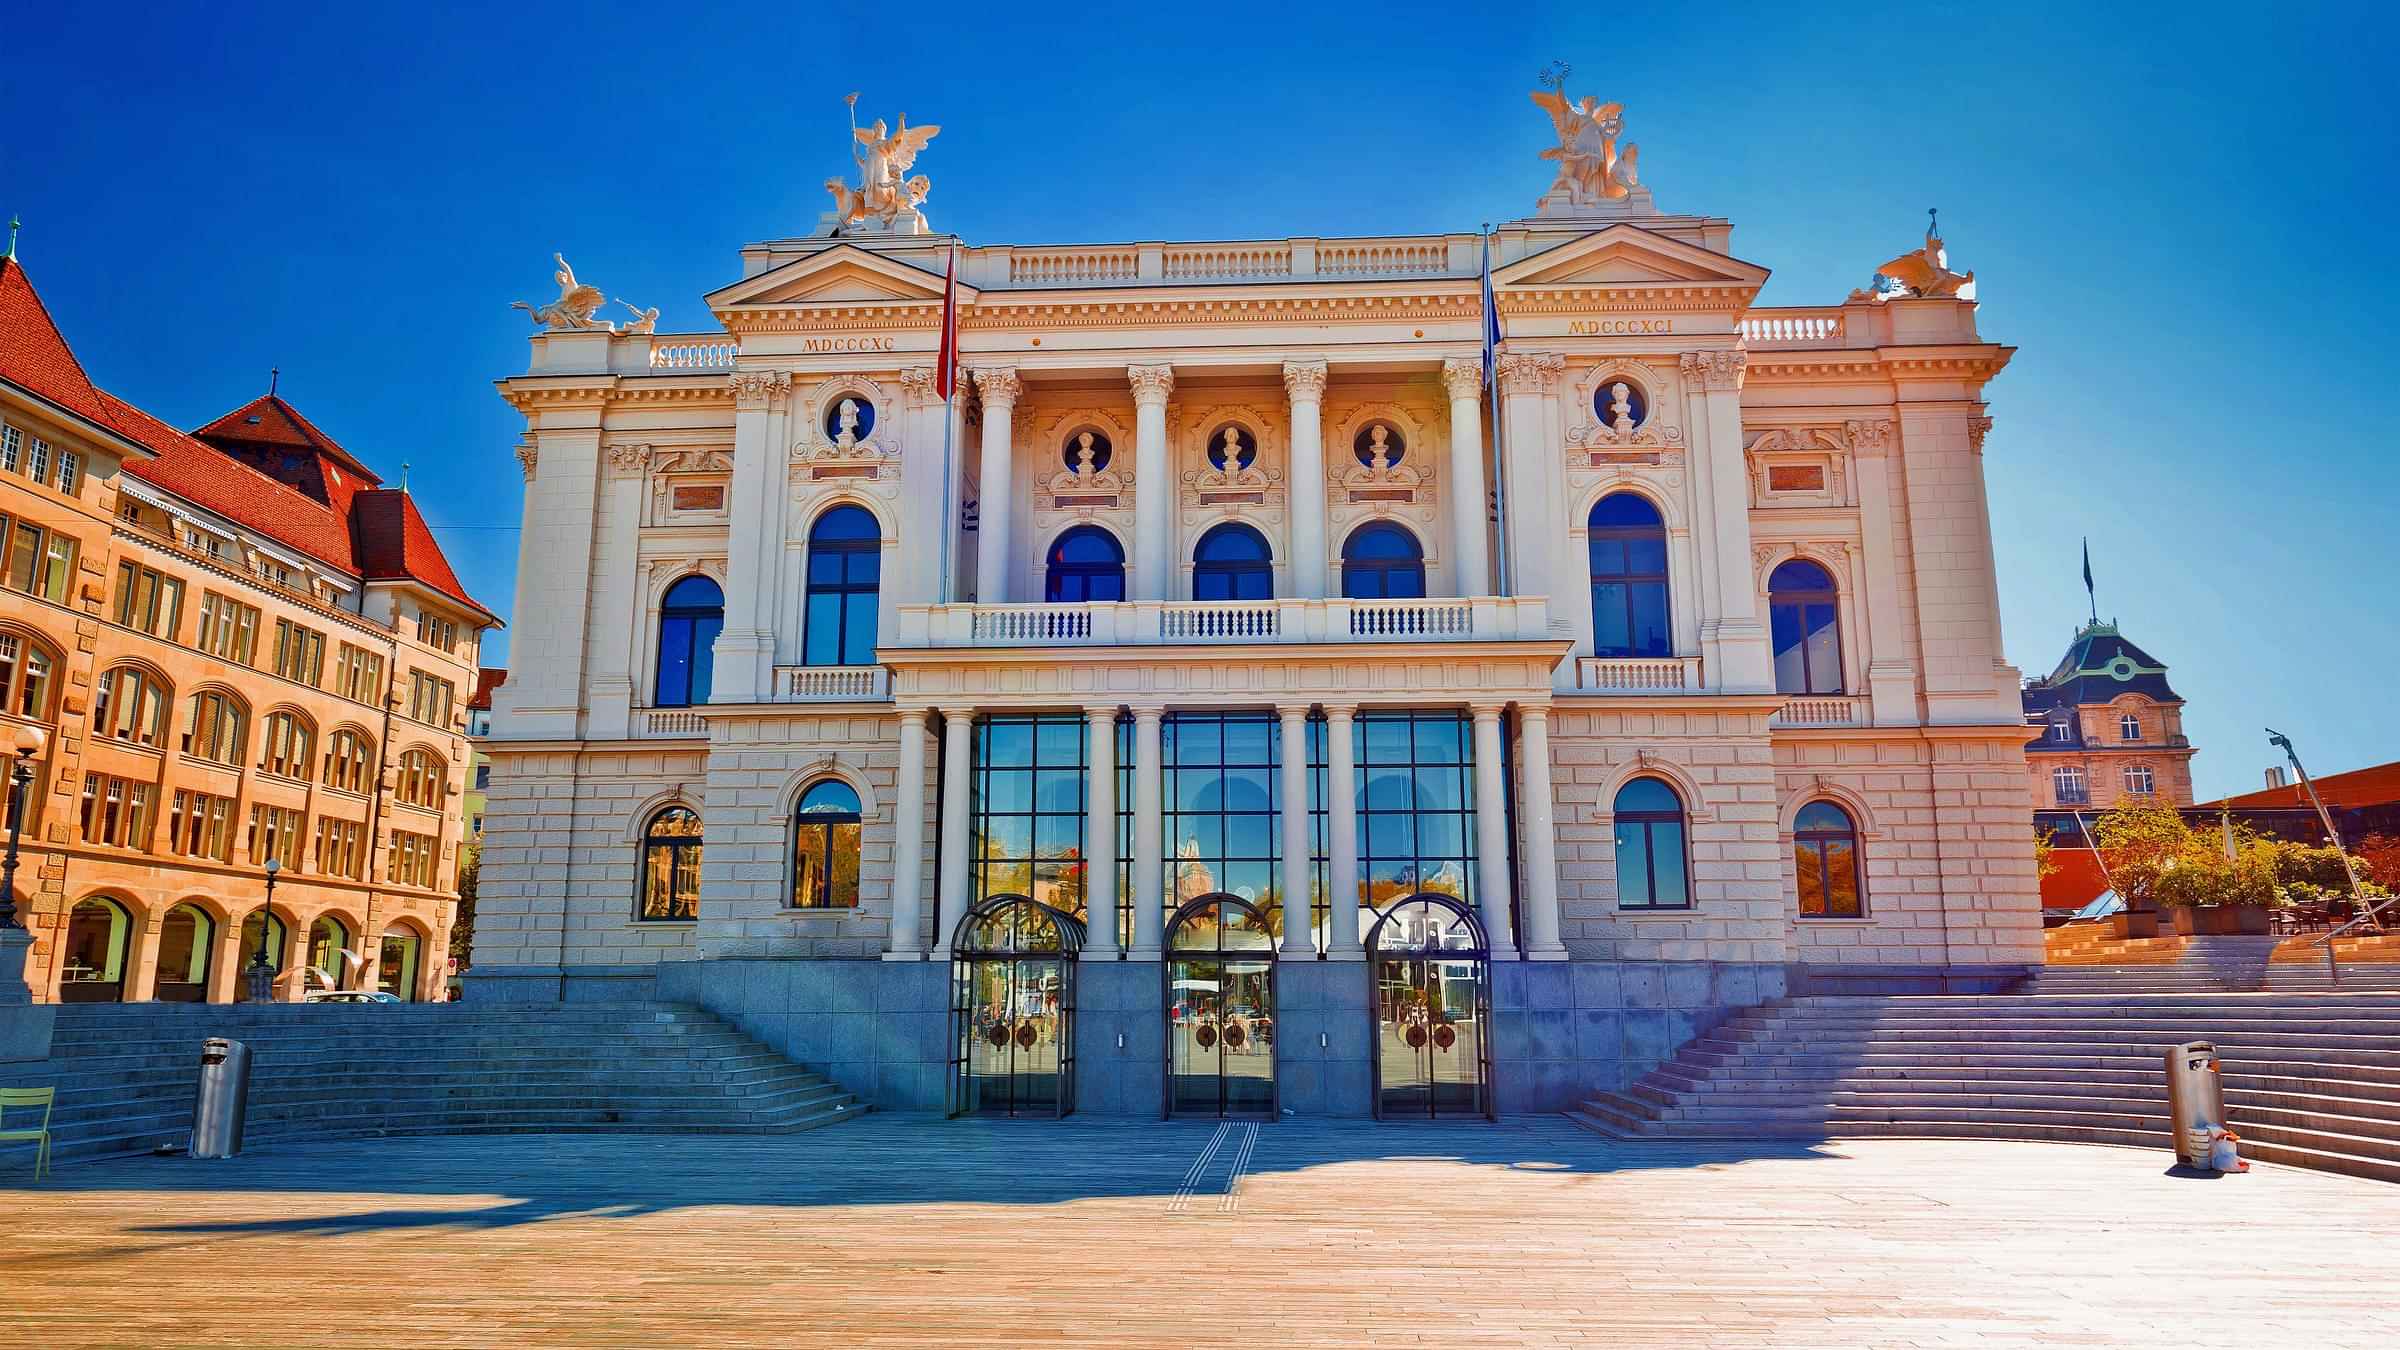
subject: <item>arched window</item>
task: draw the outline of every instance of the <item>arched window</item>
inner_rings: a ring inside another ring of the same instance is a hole
[[[1858,862],[1856,825],[1847,811],[1831,801],[1817,800],[1802,807],[1794,820],[1793,843],[1799,915],[1806,917],[1854,918],[1863,916],[1863,895]]]
[[[1271,551],[1265,538],[1248,525],[1229,523],[1210,528],[1198,541],[1194,555],[1193,600],[1263,600],[1273,598]]]
[[[2142,725],[2139,716],[2130,712],[2120,715],[2120,740],[2128,742],[2138,742],[2143,738]]]
[[[287,709],[269,714],[263,724],[261,770],[272,775],[305,780],[313,763],[313,728],[298,714]]]
[[[1343,547],[1342,595],[1354,599],[1421,598],[1427,594],[1422,548],[1408,529],[1385,521],[1366,524],[1351,534]]]
[[[1630,909],[1679,909],[1691,907],[1687,854],[1687,834],[1682,801],[1670,786],[1657,778],[1633,778],[1616,795],[1612,809],[1619,907]]]
[[[849,908],[857,905],[861,852],[861,803],[854,789],[838,779],[826,779],[813,784],[802,794],[796,810],[791,904],[803,908]]]
[[[208,914],[189,902],[175,905],[162,920],[157,941],[155,999],[171,1002],[205,1002],[215,935],[215,923]]]
[[[363,955],[353,947],[351,929],[339,918],[329,914],[318,917],[309,930],[307,969],[302,972],[302,986],[304,993],[314,980],[315,988],[346,989],[352,986],[352,973],[363,960]]]
[[[95,685],[91,726],[99,735],[155,748],[163,743],[165,710],[168,693],[157,676],[134,666],[119,666],[104,673]]]
[[[106,897],[89,897],[77,903],[70,912],[61,953],[60,1002],[113,1002],[122,1001],[132,941],[132,918],[123,905]]]
[[[290,942],[288,927],[281,916],[254,911],[243,918],[237,949],[239,977],[235,982],[235,1001],[249,1002],[248,972],[263,949],[269,968],[279,976],[284,969]],[[262,942],[261,929],[263,921],[265,934]]]
[[[330,736],[324,781],[329,786],[352,792],[366,792],[372,758],[371,744],[363,733],[351,728],[339,728]]]
[[[680,707],[708,702],[713,665],[713,645],[723,626],[723,595],[717,584],[707,576],[691,575],[674,582],[662,599],[653,706]]]
[[[1060,535],[1051,545],[1046,560],[1045,601],[1050,603],[1115,602],[1125,600],[1124,553],[1114,536],[1097,526],[1079,526]]]
[[[697,919],[702,851],[702,826],[700,816],[684,806],[670,806],[653,815],[645,828],[642,846],[642,867],[636,917],[644,921],[687,921]]]
[[[395,923],[386,927],[379,944],[377,977],[380,990],[407,1002],[417,1002],[424,944],[423,936],[410,925]]]
[[[1838,622],[1838,598],[1834,582],[1820,565],[1803,559],[1793,559],[1776,566],[1767,583],[1777,692],[1792,694],[1839,694],[1845,690]]]
[[[867,665],[874,663],[881,550],[881,530],[873,514],[855,505],[842,505],[821,514],[809,531],[803,664],[812,666]]]
[[[416,747],[403,753],[398,762],[398,781],[396,791],[399,800],[407,804],[436,809],[441,807],[446,791],[448,767],[446,760],[430,750]]]
[[[1615,493],[1595,504],[1587,520],[1595,656],[1616,658],[1665,657],[1673,655],[1668,593],[1666,530],[1658,508],[1634,493]]]
[[[50,699],[56,662],[56,654],[41,644],[12,633],[0,633],[0,710],[31,719],[47,720],[51,714]]]
[[[185,753],[224,764],[237,766],[241,764],[246,744],[247,711],[228,695],[218,691],[204,691],[194,697],[192,721],[185,738]]]

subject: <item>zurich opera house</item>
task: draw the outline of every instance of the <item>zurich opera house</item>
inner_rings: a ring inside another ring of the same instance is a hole
[[[1985,484],[1986,387],[2013,352],[1979,333],[1972,274],[1951,270],[1941,239],[1821,282],[1828,304],[1761,307],[1774,244],[1737,250],[1729,220],[1657,207],[1613,105],[1573,104],[1545,97],[1560,148],[1523,159],[1520,218],[1455,234],[1013,245],[938,232],[927,220],[938,127],[858,130],[858,177],[811,232],[746,244],[704,303],[706,331],[672,333],[557,261],[558,300],[535,305],[529,364],[497,387],[523,418],[524,515],[509,677],[496,696],[470,999],[702,1004],[884,1109],[1018,1114],[1461,1117],[1553,1110],[1632,1081],[1737,1009],[1792,994],[1998,989],[2041,960],[2020,678],[2004,661]]]

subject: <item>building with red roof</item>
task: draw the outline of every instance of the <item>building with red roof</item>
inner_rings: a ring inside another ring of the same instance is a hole
[[[0,713],[23,743],[38,735],[15,902],[33,943],[25,974],[36,999],[234,1001],[251,995],[247,970],[264,950],[266,996],[296,1000],[321,987],[382,988],[409,999],[442,996],[470,769],[463,692],[479,688],[479,635],[500,621],[464,589],[415,502],[273,391],[187,433],[93,381],[15,256],[0,257]]]

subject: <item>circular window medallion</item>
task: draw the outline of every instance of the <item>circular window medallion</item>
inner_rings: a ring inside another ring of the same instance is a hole
[[[1070,434],[1062,445],[1062,457],[1065,467],[1071,472],[1086,474],[1099,472],[1107,468],[1113,453],[1111,442],[1105,434],[1089,427]]]
[[[826,408],[823,423],[824,433],[828,441],[836,445],[845,446],[866,442],[871,435],[875,424],[876,411],[871,402],[858,394],[847,394],[832,401]]]
[[[2106,668],[2107,673],[2114,679],[2120,682],[2130,682],[2137,673],[2135,666],[2127,657],[2120,655],[2110,661]]]
[[[1221,472],[1232,472],[1248,469],[1255,461],[1258,451],[1257,436],[1239,423],[1228,423],[1211,432],[1207,447],[1207,456],[1212,466]]]
[[[1596,391],[1594,399],[1595,412],[1601,425],[1621,432],[1633,430],[1644,424],[1647,417],[1646,395],[1640,387],[1622,379],[1603,381]]]
[[[1399,464],[1405,456],[1406,442],[1399,430],[1389,422],[1374,421],[1361,428],[1354,438],[1354,453],[1359,463],[1370,468],[1389,467]]]

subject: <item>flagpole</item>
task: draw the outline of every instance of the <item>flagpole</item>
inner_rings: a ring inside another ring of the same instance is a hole
[[[1484,326],[1484,353],[1485,381],[1488,387],[1490,432],[1492,445],[1492,481],[1494,526],[1498,544],[1495,575],[1497,595],[1513,594],[1510,582],[1510,553],[1506,514],[1505,458],[1501,438],[1500,397],[1497,373],[1497,334],[1499,325],[1495,298],[1490,282],[1490,226],[1486,222],[1482,242]]]
[[[942,524],[940,534],[940,603],[951,604],[954,591],[952,561],[954,536],[960,528],[958,508],[954,505],[957,482],[955,474],[953,400],[955,394],[957,358],[955,332],[955,287],[956,243],[951,244],[948,256],[942,336],[938,345],[936,378],[943,395],[943,449]]]
[[[953,504],[955,484],[953,440],[952,394],[945,393],[943,404],[944,435],[941,548],[940,552],[941,578],[940,599],[943,604],[951,603],[953,589],[952,566],[953,536],[959,527],[958,514]]]

